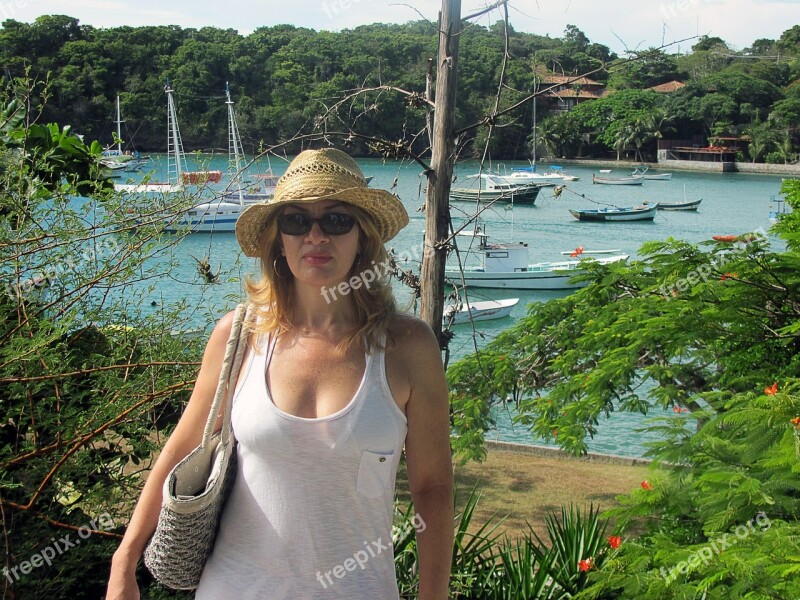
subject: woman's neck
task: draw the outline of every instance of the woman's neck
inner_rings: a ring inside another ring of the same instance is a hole
[[[352,299],[348,296],[340,296],[333,300],[328,295],[327,299],[319,289],[309,287],[295,281],[294,305],[291,309],[294,328],[299,333],[315,336],[336,337],[353,330],[356,326],[356,312]]]

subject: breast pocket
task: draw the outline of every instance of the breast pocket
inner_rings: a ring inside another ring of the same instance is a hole
[[[362,454],[358,475],[357,488],[358,492],[369,498],[374,498],[379,497],[387,493],[390,483],[394,452],[383,453],[364,451]]]

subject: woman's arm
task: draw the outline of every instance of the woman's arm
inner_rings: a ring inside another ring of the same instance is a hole
[[[420,525],[417,530],[420,571],[419,600],[445,600],[448,596],[448,588],[453,552],[453,475],[450,445],[449,408],[447,386],[437,341],[432,331],[424,322],[415,319],[408,324],[409,334],[405,336],[398,349],[406,365],[410,390],[406,408],[408,431],[405,443],[409,488]]]
[[[113,557],[107,595],[107,599],[139,598],[135,575],[138,562],[149,539],[155,530],[162,502],[162,486],[171,469],[200,443],[219,379],[226,347],[231,331],[234,313],[230,312],[221,319],[215,327],[206,346],[198,376],[190,399],[184,412],[161,452],[146,481],[121,543]],[[221,426],[221,416],[215,426]]]

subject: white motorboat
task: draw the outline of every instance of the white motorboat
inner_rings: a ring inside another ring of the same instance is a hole
[[[575,275],[583,272],[580,259],[529,264],[528,244],[524,243],[489,243],[487,234],[480,232],[460,234],[478,238],[478,247],[470,249],[468,253],[477,255],[480,264],[476,266],[465,266],[462,271],[457,268],[448,266],[445,271],[446,282],[450,285],[500,289],[556,290],[576,289],[586,284],[569,281]],[[582,261],[595,261],[602,264],[628,260],[626,253],[596,258],[588,257]]]
[[[483,321],[499,319],[509,316],[512,310],[519,303],[519,298],[508,298],[510,299],[489,300],[470,302],[463,302],[445,305],[443,317],[443,322],[446,324],[452,320],[452,324],[456,325],[468,323],[471,321]]]
[[[541,186],[550,186],[561,185],[568,181],[578,181],[578,177],[564,173],[562,167],[553,165],[549,167],[549,171],[542,173],[536,172],[536,166],[513,168],[510,174],[496,175],[497,178],[506,183],[517,185],[537,184]]]

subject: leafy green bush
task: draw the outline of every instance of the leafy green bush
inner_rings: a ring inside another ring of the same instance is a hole
[[[530,600],[560,600],[572,597],[587,585],[589,575],[604,564],[622,541],[616,536],[605,537],[607,522],[599,517],[599,512],[592,507],[584,514],[573,506],[562,510],[560,516],[552,513],[546,517],[547,541],[543,541],[533,530],[514,541],[496,531],[503,521],[493,516],[481,525],[473,524],[474,513],[480,497],[473,489],[456,519],[450,591],[450,597],[455,599]],[[418,586],[418,559],[413,522],[413,507],[409,506],[399,517],[394,538],[395,564],[401,597],[414,599]]]

